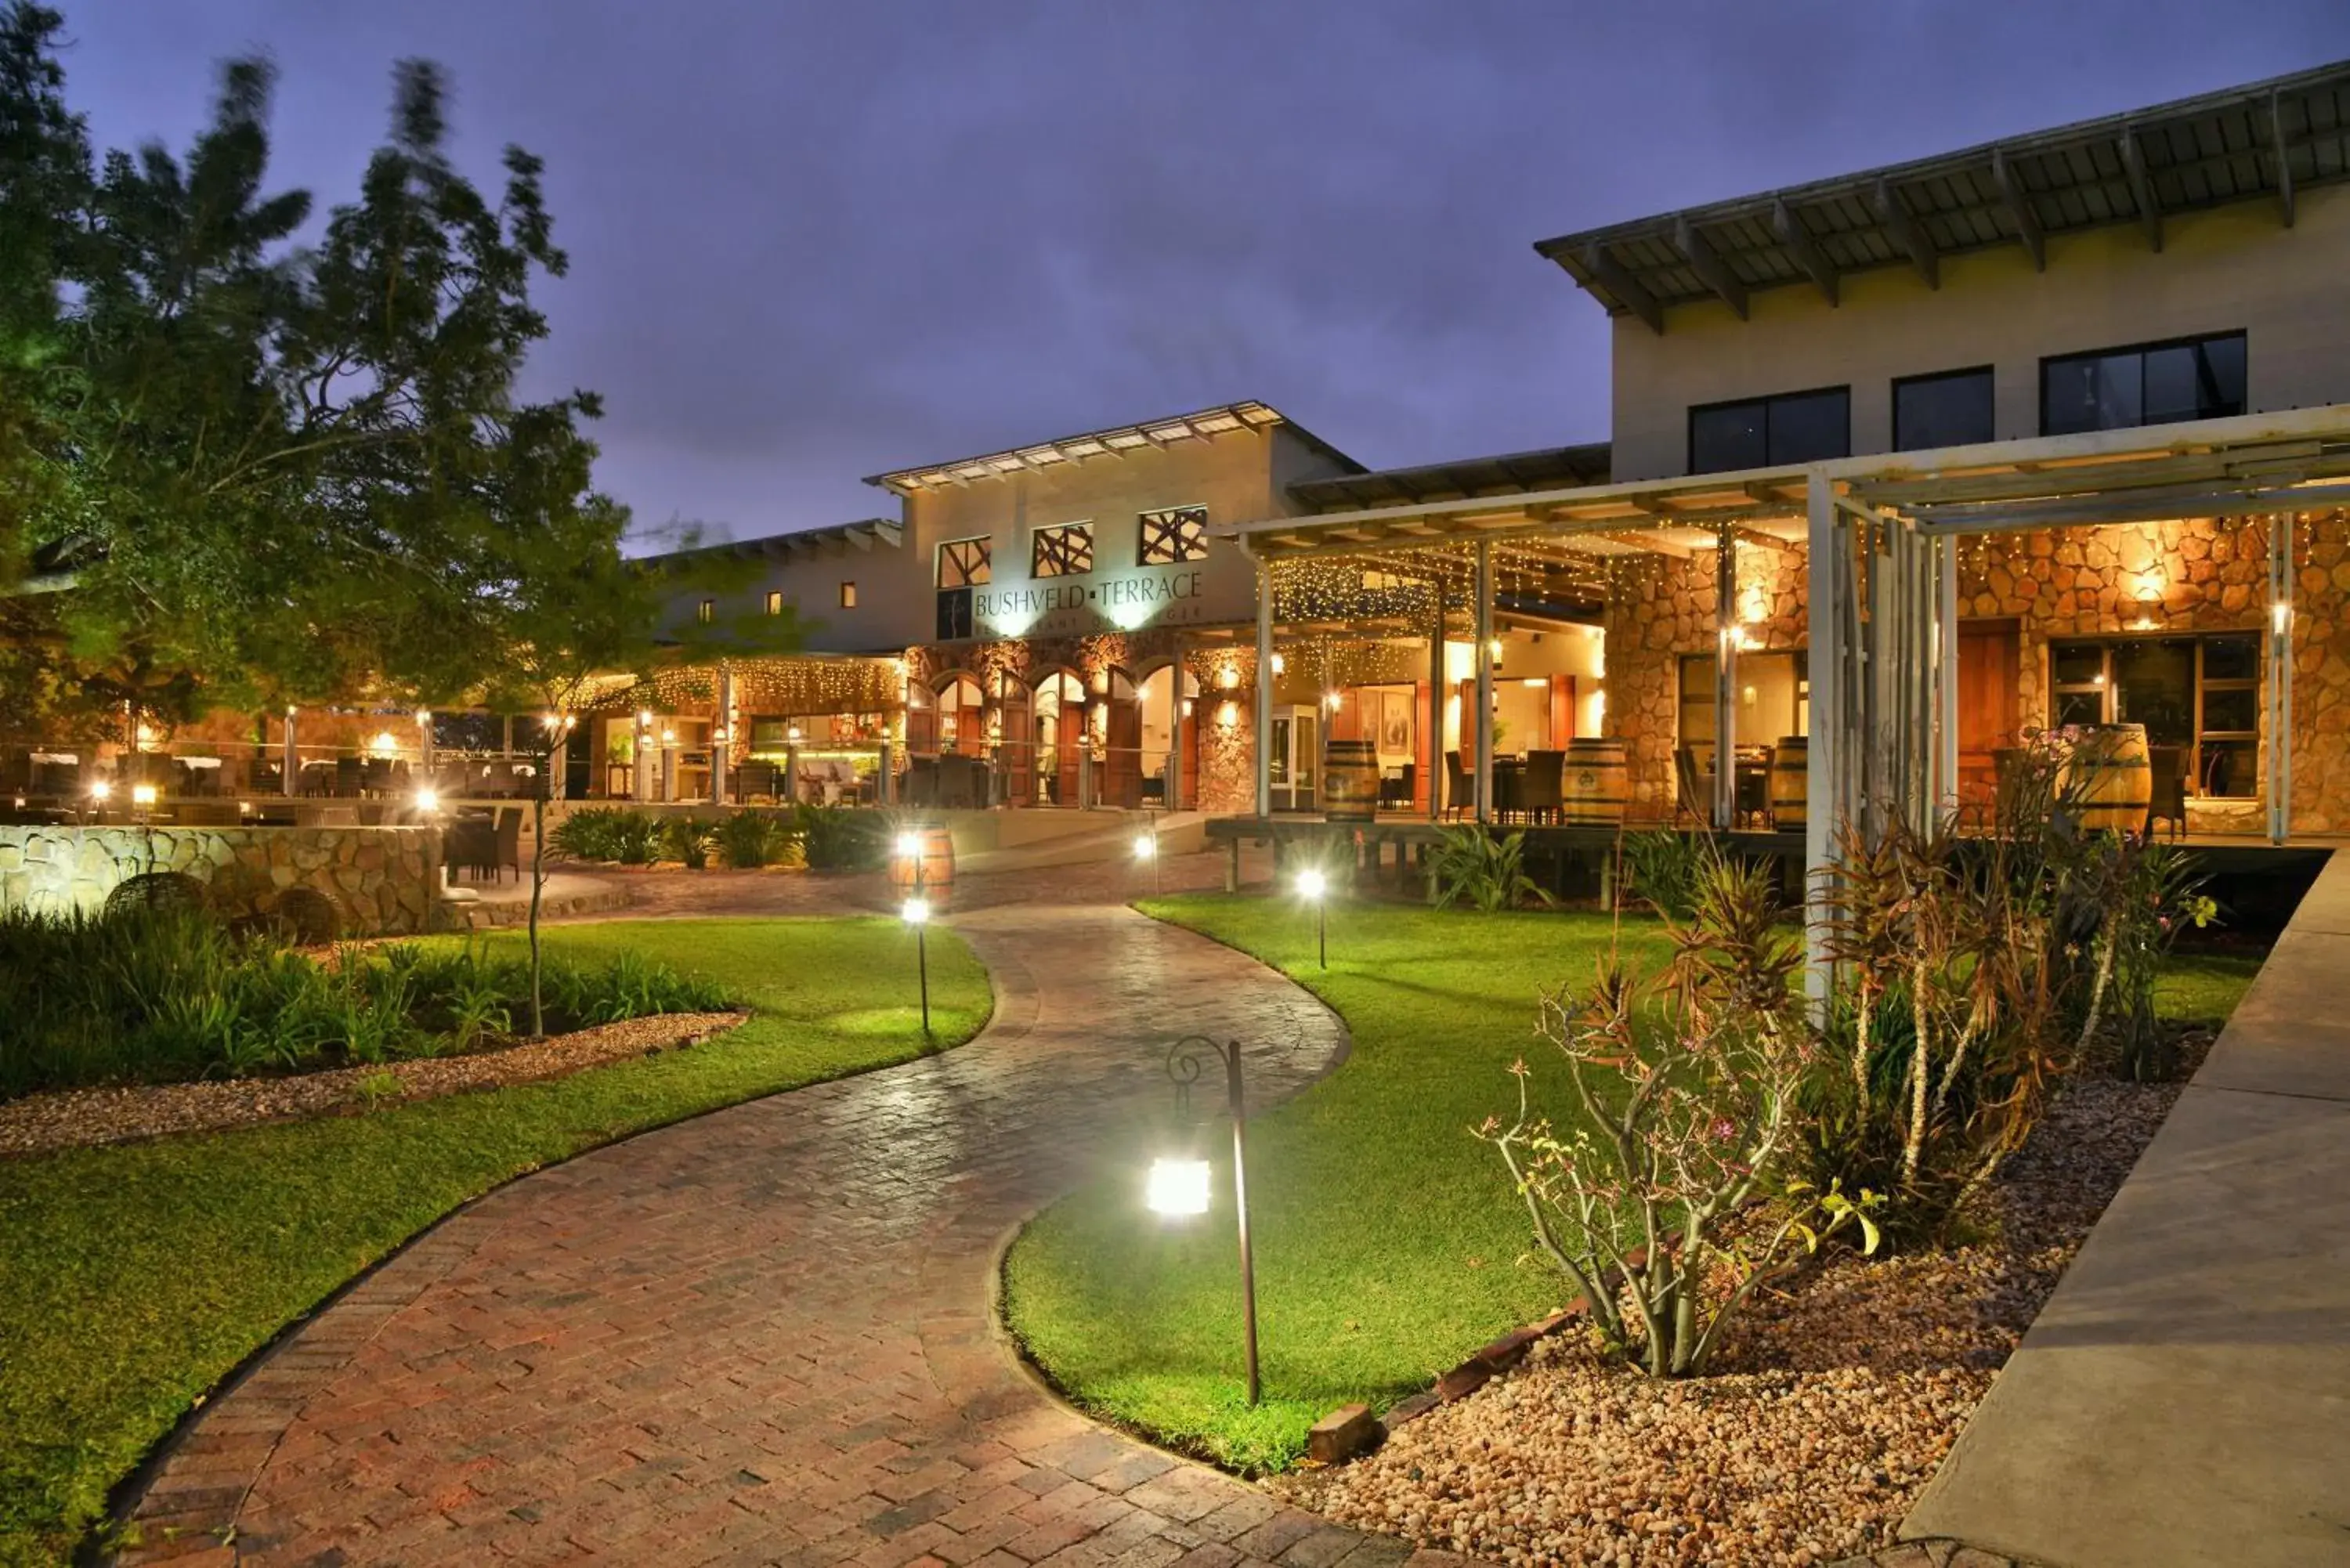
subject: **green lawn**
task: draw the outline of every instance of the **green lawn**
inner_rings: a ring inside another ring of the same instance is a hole
[[[284,1325],[434,1220],[509,1179],[623,1136],[750,1098],[903,1060],[921,1053],[910,937],[892,919],[628,921],[556,929],[552,949],[588,961],[627,948],[718,981],[756,1012],[743,1028],[689,1050],[592,1070],[564,1080],[448,1098],[364,1115],[0,1163],[0,1553],[5,1565],[62,1562],[102,1512],[107,1493],[204,1392]],[[959,1044],[978,1032],[992,1006],[985,974],[960,940],[941,929],[929,940],[934,1030],[940,1044]]]
[[[1583,914],[1482,915],[1337,903],[1330,910],[1330,970],[1315,968],[1312,923],[1281,899],[1217,897],[1171,898],[1143,908],[1259,957],[1315,992],[1348,1022],[1355,1054],[1331,1079],[1251,1123],[1251,1205],[1255,1238],[1265,1398],[1254,1412],[1242,1402],[1240,1315],[1227,1160],[1218,1168],[1219,1210],[1199,1221],[1162,1226],[1139,1214],[1134,1175],[1103,1180],[1053,1207],[1024,1232],[1006,1260],[1005,1308],[1015,1332],[1049,1373],[1087,1407],[1241,1469],[1277,1468],[1297,1456],[1311,1421],[1348,1400],[1381,1405],[1418,1389],[1494,1335],[1563,1304],[1564,1290],[1549,1267],[1526,1259],[1526,1224],[1496,1158],[1468,1128],[1513,1106],[1509,1063],[1528,1052],[1538,1091],[1564,1088],[1533,1036],[1534,998],[1543,984],[1584,980],[1613,940],[1641,968],[1661,962],[1665,946],[1653,922]],[[2233,1007],[2258,961],[2232,957],[2180,959],[2162,992],[2166,1013],[2220,1020]]]

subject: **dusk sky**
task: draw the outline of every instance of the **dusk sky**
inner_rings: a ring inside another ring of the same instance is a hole
[[[204,117],[217,59],[260,50],[279,63],[276,182],[344,202],[385,125],[392,60],[425,55],[451,68],[461,156],[486,185],[508,140],[541,153],[569,276],[540,290],[555,330],[530,370],[535,391],[588,386],[607,397],[599,480],[647,524],[683,516],[740,537],[893,511],[860,475],[1244,398],[1262,399],[1368,464],[1383,466],[1606,437],[1606,317],[1530,244],[1546,235],[2040,129],[2350,57],[2350,5],[2335,0],[1576,5],[1521,4],[837,4],[555,0],[67,0],[69,92],[103,144],[185,140]]]

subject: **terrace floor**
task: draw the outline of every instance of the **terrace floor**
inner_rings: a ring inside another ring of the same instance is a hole
[[[2327,864],[2219,1040],[1904,1526],[1906,1539],[1953,1537],[2026,1559],[2079,1568],[2219,1562],[2255,1568],[2350,1563],[2350,856]]]

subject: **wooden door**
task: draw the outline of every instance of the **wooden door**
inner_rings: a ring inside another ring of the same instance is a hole
[[[1996,751],[2020,744],[2021,623],[2013,618],[1960,621],[1957,639],[1960,781],[1961,804],[1988,807],[1996,795]]]
[[[1416,682],[1412,690],[1415,772],[1412,809],[1424,814],[1430,808],[1430,790],[1440,790],[1442,760],[1436,745],[1437,732],[1430,721],[1429,683],[1424,680]]]
[[[998,760],[1004,802],[1008,805],[1032,805],[1035,798],[1035,761],[1029,691],[1017,682],[1007,684],[1001,700],[1000,730],[1003,754]]]
[[[938,722],[933,701],[916,693],[911,695],[905,717],[906,746],[910,755],[929,755],[938,750]],[[920,701],[920,706],[912,706],[912,701]]]
[[[1107,719],[1106,804],[1126,809],[1138,809],[1141,803],[1141,713],[1139,700],[1115,699],[1108,702]]]
[[[1082,702],[1065,702],[1061,705],[1057,731],[1056,780],[1058,805],[1076,806],[1080,803],[1080,763],[1087,740],[1086,710]]]

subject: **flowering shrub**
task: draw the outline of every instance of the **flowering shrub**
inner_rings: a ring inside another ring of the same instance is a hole
[[[1707,847],[1690,881],[1690,918],[1670,923],[1677,956],[1667,974],[1639,984],[1609,961],[1584,992],[1552,992],[1541,1000],[1538,1031],[1563,1060],[1580,1121],[1564,1132],[1533,1112],[1528,1088],[1533,1068],[1518,1062],[1518,1112],[1509,1124],[1492,1117],[1477,1132],[1500,1153],[1526,1207],[1540,1252],[1575,1282],[1602,1334],[1657,1376],[1701,1373],[1723,1327],[1757,1288],[1778,1272],[1792,1245],[1815,1248],[1825,1235],[1855,1224],[1875,1248],[1874,1198],[1787,1179],[1801,1092],[1816,1059],[1793,981],[1802,956],[1799,940],[1783,926],[1769,872]],[[1769,1194],[1780,1201],[1770,1215],[1738,1218],[1751,1200]]]

